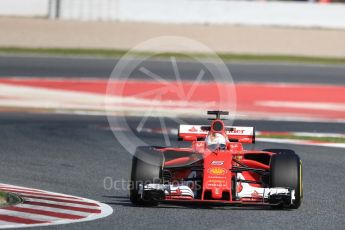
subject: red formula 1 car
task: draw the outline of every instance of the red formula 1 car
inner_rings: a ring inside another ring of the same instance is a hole
[[[130,200],[134,205],[153,206],[157,205],[161,202],[179,202],[240,205],[267,205],[272,207],[297,209],[301,203],[303,194],[302,185],[302,166],[300,158],[294,151],[286,149],[244,150],[243,143],[255,143],[255,132],[253,127],[245,127],[225,126],[220,116],[229,114],[223,111],[209,111],[208,114],[217,115],[210,125],[180,125],[178,137],[180,141],[191,141],[191,148],[152,147],[138,147],[132,161]]]

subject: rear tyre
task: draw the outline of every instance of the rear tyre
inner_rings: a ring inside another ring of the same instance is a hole
[[[154,206],[158,205],[158,201],[152,197],[146,195],[143,199],[139,193],[139,186],[151,183],[162,183],[162,169],[164,158],[162,152],[156,150],[155,148],[146,146],[141,146],[136,149],[136,152],[132,160],[131,181],[130,196],[130,200],[134,205],[143,206]]]
[[[264,150],[277,153],[271,157],[270,166],[271,173],[270,176],[270,187],[283,187],[290,188],[295,190],[295,198],[294,203],[286,207],[287,208],[296,209],[300,207],[303,196],[302,177],[302,163],[299,157],[295,152],[291,150],[277,149]],[[283,208],[283,204],[277,207],[279,208]]]

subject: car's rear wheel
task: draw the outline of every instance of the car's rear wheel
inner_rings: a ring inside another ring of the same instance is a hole
[[[162,168],[164,160],[163,154],[159,151],[152,147],[142,146],[137,148],[132,160],[131,180],[130,197],[131,202],[135,205],[144,206],[156,206],[159,202],[153,197],[148,196],[142,197],[139,193],[140,186],[144,186],[145,184],[154,183],[162,183]]]
[[[270,164],[270,171],[271,169],[270,178],[270,187],[285,187],[290,188],[295,190],[295,199],[292,204],[285,208],[297,209],[300,205],[303,197],[302,176],[302,163],[298,155],[294,151],[286,149],[287,150],[281,149],[270,149],[264,151],[268,151],[276,153],[271,157]],[[280,208],[285,207],[282,205],[277,206]]]

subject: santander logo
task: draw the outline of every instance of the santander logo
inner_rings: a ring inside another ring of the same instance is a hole
[[[197,132],[198,130],[198,128],[197,130],[194,126],[187,131],[192,132]]]
[[[230,131],[231,135],[233,133],[238,134],[242,134],[246,131],[242,129],[232,129],[234,130]]]

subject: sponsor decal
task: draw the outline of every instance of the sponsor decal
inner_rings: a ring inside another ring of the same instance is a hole
[[[211,182],[209,183],[226,183],[226,180],[218,180],[212,179],[207,181]]]
[[[209,179],[226,179],[226,176],[208,176]]]
[[[234,128],[234,129],[228,132],[231,134],[242,134],[246,131],[243,129],[238,129]]]
[[[262,198],[262,194],[261,196],[256,190],[251,194],[252,198]]]
[[[192,132],[197,132],[198,130],[198,128],[197,130],[194,126],[187,131]]]
[[[211,179],[213,180],[208,180],[208,187],[227,187],[227,181],[225,180],[215,180]]]
[[[181,195],[182,193],[182,192],[178,187],[175,192],[177,196],[178,195]]]
[[[208,172],[209,173],[213,175],[223,175],[227,174],[227,170],[223,168],[217,167],[213,167],[209,169]]]
[[[228,186],[225,184],[220,184],[210,183],[209,182],[208,187],[221,187],[225,188]]]
[[[223,165],[224,163],[224,161],[212,161],[211,165]]]

